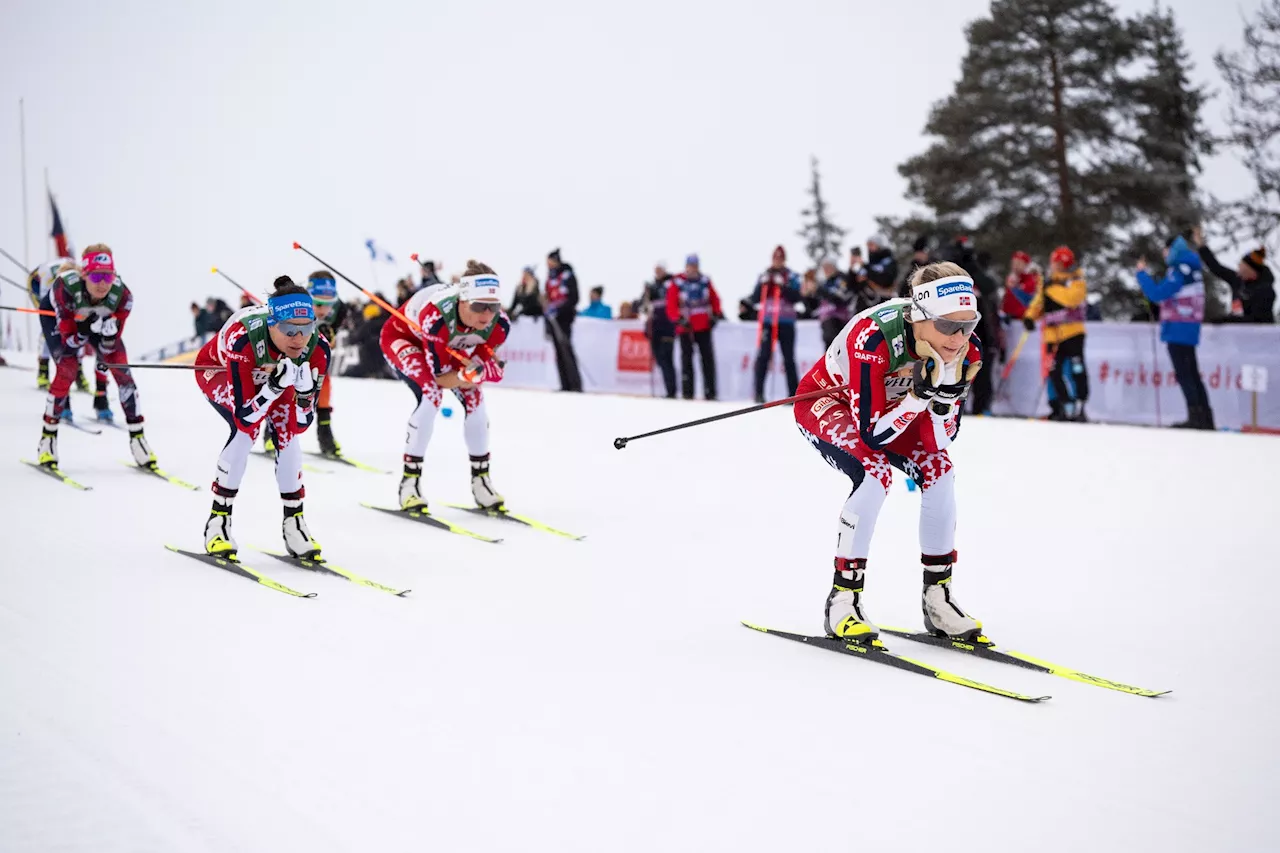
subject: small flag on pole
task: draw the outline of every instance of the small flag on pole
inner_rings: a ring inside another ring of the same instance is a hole
[[[50,235],[54,241],[58,257],[72,257],[72,249],[65,233],[56,202],[50,191],[49,199],[52,215],[52,227]]]
[[[373,239],[369,239],[364,243],[369,252],[372,261],[376,261],[381,260],[390,263],[395,263],[394,257],[388,252],[380,248]]]

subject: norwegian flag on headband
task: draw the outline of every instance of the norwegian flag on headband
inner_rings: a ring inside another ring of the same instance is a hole
[[[51,192],[49,192],[49,199],[52,215],[52,227],[50,236],[54,241],[58,257],[74,257],[73,250],[66,235],[55,200]]]

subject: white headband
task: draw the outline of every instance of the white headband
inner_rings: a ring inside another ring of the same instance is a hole
[[[500,280],[496,274],[478,274],[462,277],[459,282],[459,300],[464,301],[489,301],[500,302]]]
[[[966,275],[954,275],[913,286],[911,298],[914,304],[922,309],[931,317],[938,317],[958,311],[978,311],[973,279]],[[913,316],[917,312],[913,311],[912,321],[919,321],[929,318],[922,316]]]

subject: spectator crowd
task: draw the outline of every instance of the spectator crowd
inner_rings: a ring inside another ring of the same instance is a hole
[[[784,246],[776,246],[749,294],[737,303],[738,321],[756,324],[758,346],[753,365],[755,398],[764,403],[766,378],[775,357],[781,358],[788,396],[794,395],[803,368],[795,361],[796,323],[816,322],[828,347],[852,317],[891,299],[909,297],[908,279],[918,267],[940,260],[955,262],[974,279],[981,317],[977,333],[983,344],[984,368],[973,383],[968,403],[971,412],[990,413],[996,387],[1022,353],[1029,332],[1040,328],[1041,377],[1052,420],[1086,421],[1089,392],[1086,343],[1087,321],[1102,319],[1077,257],[1068,245],[1049,251],[1043,266],[1027,251],[1017,251],[1001,265],[961,234],[935,247],[923,236],[898,257],[884,235],[872,235],[863,246],[852,246],[844,264],[830,256],[801,271],[790,266]],[[637,297],[621,303],[616,312],[606,301],[603,285],[590,288],[586,307],[578,309],[581,290],[575,269],[556,248],[546,255],[546,280],[540,281],[535,266],[524,267],[506,310],[512,322],[539,317],[553,347],[562,391],[582,392],[582,377],[573,343],[573,327],[578,316],[599,320],[641,319],[666,397],[693,399],[699,372],[704,399],[718,398],[713,328],[726,319],[720,295],[697,254],[689,254],[678,272],[659,261]],[[1197,227],[1168,237],[1161,272],[1154,272],[1144,258],[1133,271],[1150,308],[1141,321],[1157,320],[1190,415],[1179,427],[1213,429],[1214,419],[1195,356],[1205,312],[1207,275],[1224,282],[1232,293],[1232,310],[1224,322],[1275,323],[1275,280],[1263,247],[1247,252],[1233,269],[1220,262]],[[352,303],[339,330],[356,359],[343,370],[343,375],[392,378],[379,348],[379,334],[389,315],[376,301]],[[421,260],[417,282],[409,275],[396,282],[393,305],[402,305],[419,289],[448,284],[439,274],[441,263]],[[217,332],[233,311],[223,300],[211,296],[204,305],[190,305],[197,335]]]

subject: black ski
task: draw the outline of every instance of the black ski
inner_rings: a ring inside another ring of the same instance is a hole
[[[343,568],[330,563],[321,557],[305,558],[259,548],[263,553],[296,567],[328,574],[343,578],[356,584],[387,592],[400,597],[407,595],[411,590],[407,589],[399,590],[376,582]]]
[[[743,625],[754,630],[799,642],[804,644],[858,657],[906,671],[924,675],[984,692],[1026,702],[1035,703],[1052,698],[1048,696],[1032,697],[975,681],[931,666],[925,663],[891,653],[878,639],[869,646],[856,641],[825,637],[804,635],[767,628],[743,621]]]
[[[303,593],[286,586],[242,564],[235,554],[229,554],[225,557],[184,550],[171,545],[164,545],[169,550],[212,566],[223,569],[231,573],[251,580],[259,584],[295,597],[304,598],[314,598],[317,593]]]
[[[23,459],[22,462],[41,472],[70,486],[79,490],[86,491],[92,490],[92,487],[80,483],[70,478],[55,466],[43,466],[31,461]]]
[[[452,533],[468,537],[492,544],[499,544],[502,540],[489,537],[431,515],[426,510],[420,509],[405,510],[382,507],[367,503],[362,503],[363,506],[395,516],[405,518]]]
[[[1045,673],[1134,695],[1153,697],[1168,694],[1170,690],[1158,691],[1127,685],[1067,668],[1014,651],[997,649],[996,645],[984,636],[972,641],[940,637],[924,632],[913,632],[902,629],[879,626],[882,632],[924,644],[951,649],[971,656]]]

